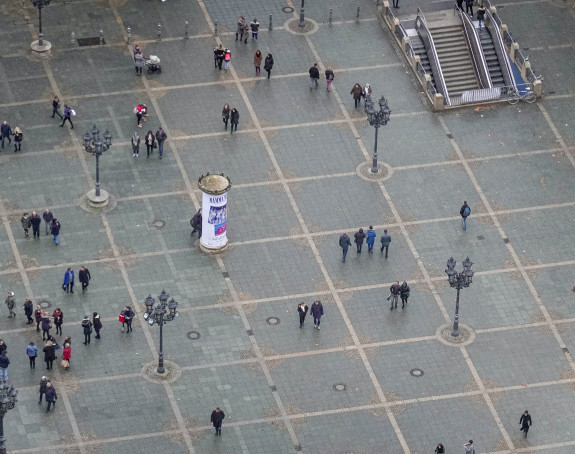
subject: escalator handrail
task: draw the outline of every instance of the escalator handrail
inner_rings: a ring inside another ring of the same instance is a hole
[[[496,53],[498,57],[501,69],[504,79],[506,85],[516,86],[516,82],[510,64],[500,30],[491,13],[486,7],[484,24],[490,32],[493,31],[491,35],[493,43],[496,49]]]
[[[461,10],[456,3],[456,8],[462,23],[467,43],[469,47],[472,60],[475,67],[475,71],[478,77],[480,85],[480,88],[492,88],[493,86],[486,63],[485,57],[474,25],[468,15]],[[479,55],[475,55],[477,51]]]

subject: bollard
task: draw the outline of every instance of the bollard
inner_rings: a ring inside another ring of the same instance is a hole
[[[269,31],[273,30],[272,21],[272,14],[269,14],[269,24],[268,29]]]
[[[356,17],[355,22],[358,23],[359,23],[360,19],[359,20],[360,14],[360,6],[358,6],[357,9]]]
[[[127,29],[127,44],[131,44],[131,27],[128,26]]]
[[[333,17],[333,12],[332,8],[330,8],[329,13],[328,23],[330,27],[332,24],[332,19],[333,21],[332,15]]]
[[[71,32],[71,45],[74,46],[76,45],[76,40],[75,33],[73,32]]]
[[[162,34],[161,30],[162,28],[160,23],[159,22],[157,29],[158,30],[157,33],[157,41],[161,41],[161,32]]]
[[[218,22],[216,19],[214,22],[214,35],[217,36],[218,34]]]
[[[99,31],[100,37],[99,35],[100,43],[98,44],[103,45],[104,43],[104,34],[103,29],[100,29],[100,33]]]
[[[186,40],[189,39],[189,25],[188,21],[185,21],[185,33],[184,37]]]

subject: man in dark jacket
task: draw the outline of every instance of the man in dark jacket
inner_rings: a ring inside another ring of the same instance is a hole
[[[387,260],[388,254],[388,249],[391,242],[391,236],[388,234],[387,229],[384,229],[384,233],[380,239],[381,243],[381,252],[383,252],[385,248],[385,257]]]
[[[38,240],[40,237],[39,230],[42,220],[42,218],[36,213],[38,212],[33,211],[30,220],[33,231],[33,236],[34,238],[38,237]]]
[[[364,233],[362,228],[360,228],[359,231],[354,234],[354,241],[356,244],[357,249],[357,253],[361,253],[362,247],[365,237],[365,233]]]
[[[470,207],[469,206],[465,200],[462,205],[460,210],[460,214],[462,218],[462,224],[463,230],[466,230],[466,220],[469,215],[470,215],[471,211]]]
[[[51,229],[52,219],[53,221],[53,215],[49,209],[46,209],[43,214],[43,218],[45,222],[45,232],[47,236],[50,233]]]
[[[10,362],[9,358],[4,354],[0,354],[0,380],[4,380],[4,381],[8,380],[8,369]]]
[[[63,117],[60,113],[59,111],[60,103],[58,96],[54,96],[54,98],[52,102],[53,111],[52,113],[52,117],[53,119],[56,114],[61,118],[59,119],[63,119]]]
[[[39,398],[39,405],[42,401],[42,398],[45,393],[47,384],[49,381],[47,377],[46,376],[42,376],[41,378],[39,390],[40,397]]]
[[[92,331],[92,323],[89,319],[87,315],[86,315],[82,321],[81,325],[83,329],[83,333],[85,338],[84,343],[84,345],[90,344],[90,338]]]
[[[61,227],[61,225],[57,219],[53,218],[51,225],[51,234],[53,235],[54,239],[55,245],[59,245],[59,235]]]
[[[397,305],[399,296],[401,292],[401,287],[398,280],[390,287],[390,291],[391,295],[390,294],[391,305],[390,310],[393,310],[394,306],[397,310]]]
[[[342,248],[343,252],[343,260],[341,261],[345,262],[346,256],[347,255],[349,246],[351,246],[351,242],[349,237],[347,233],[344,233],[340,236],[339,241],[339,246]]]
[[[15,305],[14,292],[8,292],[7,296],[5,300],[5,305],[6,303],[9,313],[8,318],[11,318],[16,316],[16,314],[14,310]]]
[[[34,324],[32,316],[34,310],[32,301],[30,299],[26,299],[24,304],[23,306],[25,314],[28,320],[27,324]]]
[[[221,429],[222,423],[225,417],[225,415],[223,411],[222,412],[218,406],[213,412],[212,412],[210,421],[213,425],[216,431],[215,435],[217,435],[221,436]]]
[[[159,158],[161,161],[163,154],[163,148],[164,142],[167,138],[167,136],[163,129],[161,127],[157,129],[156,135],[156,139],[158,143]]]
[[[260,24],[259,23],[255,17],[254,20],[250,23],[250,27],[252,32],[252,40],[258,40],[258,33]]]
[[[8,121],[3,121],[2,125],[0,127],[1,144],[1,148],[4,149],[5,138],[6,140],[7,138],[10,145],[11,143],[11,138],[10,136],[12,132],[12,128],[11,127],[7,122]]]
[[[324,313],[322,303],[318,300],[317,300],[312,304],[310,312],[314,319],[314,327],[318,329],[319,331],[320,327],[320,321],[321,317]]]
[[[520,430],[524,432],[524,436],[526,439],[529,428],[532,424],[531,416],[529,414],[527,410],[526,409],[524,413],[520,418],[520,422],[518,423],[522,426]]]
[[[51,382],[47,382],[46,385],[45,392],[45,396],[47,403],[47,408],[46,412],[49,412],[52,405],[55,406],[55,402],[57,399],[57,394]]]
[[[66,120],[70,123],[71,127],[71,129],[75,129],[74,128],[71,118],[72,114],[72,110],[69,106],[65,104],[63,120],[62,124],[59,126],[63,127]]]
[[[316,89],[319,85],[319,81],[320,75],[317,63],[313,63],[315,64],[309,69],[310,81],[310,89],[314,87],[315,84]]]
[[[191,218],[190,223],[193,229],[192,233],[191,231],[191,237],[197,230],[198,234],[198,238],[201,238],[202,225],[202,221],[201,208],[194,214],[195,215]]]
[[[231,111],[230,119],[231,125],[230,133],[233,133],[235,127],[236,132],[237,130],[237,129],[239,121],[239,113],[237,109],[233,108]]]
[[[81,283],[82,287],[82,293],[86,292],[88,287],[91,276],[89,270],[83,266],[82,266],[79,271],[79,279]]]

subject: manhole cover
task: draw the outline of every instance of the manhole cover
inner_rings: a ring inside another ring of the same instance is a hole
[[[90,46],[99,45],[100,43],[100,38],[98,37],[91,37],[89,38],[78,38],[77,41],[79,46],[81,47],[86,46]],[[105,44],[105,40],[103,40],[103,44]]]
[[[293,13],[295,9],[293,7],[285,6],[287,7],[283,7],[282,10],[285,13]]]
[[[42,308],[50,308],[52,305],[50,301],[46,300],[40,300],[38,303],[38,305]]]
[[[165,221],[161,220],[155,220],[152,222],[152,226],[158,228],[163,228],[165,224]]]
[[[280,323],[280,319],[276,317],[270,317],[265,321],[270,325],[278,325]]]
[[[420,377],[424,375],[424,371],[420,369],[416,368],[415,368],[411,370],[410,369],[410,374],[415,377]]]
[[[187,337],[192,340],[196,340],[200,338],[200,333],[199,333],[196,331],[191,331],[187,333]]]
[[[345,391],[346,389],[346,385],[344,384],[339,383],[332,386],[335,391]]]

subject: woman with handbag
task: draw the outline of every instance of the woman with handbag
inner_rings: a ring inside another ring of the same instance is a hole
[[[122,314],[124,318],[124,321],[123,326],[125,322],[127,328],[126,331],[128,333],[132,331],[132,321],[135,314],[132,310],[130,306],[126,306]],[[122,328],[122,332],[124,332],[124,328]]]
[[[70,344],[66,344],[64,345],[63,354],[63,359],[61,363],[65,370],[68,370],[70,365],[71,353],[71,348]]]

